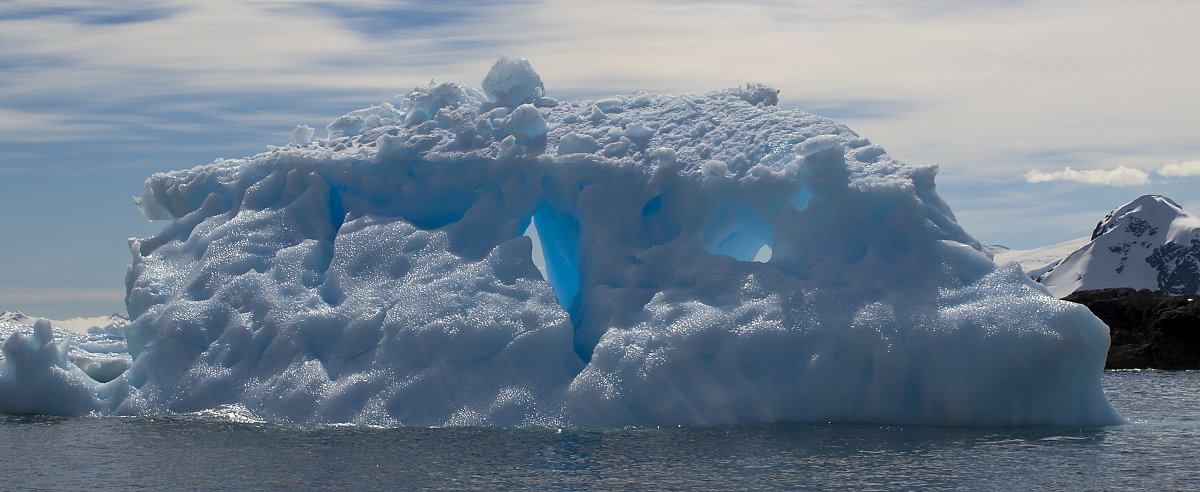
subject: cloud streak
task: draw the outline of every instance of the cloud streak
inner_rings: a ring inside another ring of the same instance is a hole
[[[1042,183],[1059,181],[1074,182],[1092,185],[1111,186],[1137,186],[1151,183],[1150,173],[1145,170],[1122,165],[1112,169],[1099,169],[1077,170],[1067,166],[1062,170],[1049,172],[1043,172],[1036,168],[1029,171],[1024,175],[1025,181],[1029,183]],[[1157,175],[1164,178],[1184,178],[1200,176],[1200,161],[1187,161],[1183,162],[1171,162],[1153,171]]]
[[[1200,176],[1200,160],[1195,161],[1177,162],[1168,163],[1156,172],[1163,177],[1187,177]]]
[[[963,5],[947,0],[899,3],[875,0],[836,2],[618,0],[586,4],[522,0],[450,1],[427,5],[409,2],[323,0],[298,3],[278,0],[189,2],[177,0],[138,1],[123,7],[68,0],[51,9],[34,0],[16,0],[0,7],[0,65],[9,77],[0,83],[0,106],[14,111],[21,101],[101,100],[137,106],[145,97],[292,90],[398,93],[434,78],[477,84],[489,63],[502,53],[531,58],[551,92],[609,94],[637,88],[665,92],[701,92],[759,80],[783,90],[783,104],[843,119],[903,159],[993,169],[1005,162],[977,165],[976,158],[1019,145],[1095,147],[1093,139],[1114,141],[1109,120],[1144,121],[1146,108],[1171,108],[1165,123],[1188,121],[1200,108],[1187,96],[1200,78],[1190,65],[1158,61],[1186,59],[1189,44],[1173,26],[1200,15],[1200,7],[1170,1],[1135,7],[1106,0],[1081,11],[1076,0],[1041,2],[991,0]],[[1176,133],[1145,125],[1124,125],[1121,140],[1143,148],[1163,148],[1137,141]],[[1147,84],[1144,99],[1118,108],[1110,94]],[[1041,138],[1030,139],[1030,121],[1043,121]],[[1127,33],[1080,44],[1094,32]],[[1069,26],[1056,21],[1066,12],[1074,19]],[[1107,70],[1113,64],[1129,65],[1126,71]],[[84,104],[71,112],[95,110]],[[1171,43],[1159,43],[1170,32]]]
[[[1114,169],[1075,170],[1068,166],[1059,171],[1043,172],[1035,168],[1025,174],[1025,180],[1029,183],[1041,183],[1059,181],[1077,182],[1091,185],[1114,186],[1133,186],[1146,184],[1149,180],[1149,174],[1143,170],[1121,166]]]

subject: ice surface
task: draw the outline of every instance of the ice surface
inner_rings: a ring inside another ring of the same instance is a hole
[[[311,142],[314,136],[315,132],[313,128],[306,125],[298,125],[293,131],[294,142],[300,146],[306,146]]]
[[[48,320],[40,319],[31,327],[0,321],[0,335],[5,339],[0,351],[0,412],[22,414],[82,415],[106,408],[105,401],[119,399],[129,386],[118,377],[129,365],[129,358],[123,342],[105,348],[103,342],[92,347],[96,352],[73,348],[72,340],[76,338],[85,343],[95,338],[63,330],[55,331]]]
[[[533,103],[544,95],[545,91],[543,83],[540,77],[534,70],[527,59],[513,59],[505,55],[495,63],[482,82],[482,87],[487,96],[489,101],[499,106],[511,107],[526,103]]]
[[[0,410],[64,413],[68,410],[129,414],[229,410],[269,421],[389,425],[700,425],[792,421],[857,421],[941,425],[1107,424],[1120,422],[1099,387],[1108,340],[1107,329],[1082,306],[1050,298],[1015,266],[996,267],[957,223],[934,187],[935,168],[906,166],[834,120],[774,107],[778,91],[759,85],[695,95],[632,94],[593,101],[550,101],[527,60],[497,61],[479,91],[450,83],[415,89],[398,102],[352,112],[328,125],[329,138],[149,178],[138,205],[149,218],[172,218],[159,235],[130,241],[133,262],[127,277],[129,371],[103,385],[53,351],[35,363],[21,354],[42,350],[25,335],[12,334],[15,358],[6,354]],[[78,406],[62,407],[33,398],[24,382],[57,366],[69,371],[50,393]],[[529,226],[538,238],[546,278],[535,268]]]

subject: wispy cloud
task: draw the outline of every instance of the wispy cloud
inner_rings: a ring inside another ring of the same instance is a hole
[[[13,20],[48,19],[65,19],[72,22],[89,25],[123,24],[155,21],[169,17],[181,9],[174,7],[149,4],[152,2],[128,2],[124,5],[109,5],[80,2],[75,5],[63,4],[52,6],[44,6],[42,2],[32,2],[17,0],[5,3],[8,4],[0,10],[0,21]]]
[[[1147,108],[1172,108],[1165,122],[1184,121],[1198,109],[1186,102],[1197,73],[1189,64],[1159,62],[1187,58],[1187,32],[1176,29],[1200,13],[1196,5],[1167,1],[1150,6],[1105,1],[1081,10],[1075,0],[1049,2],[924,0],[900,3],[878,0],[848,0],[836,2],[625,0],[589,3],[512,0],[413,2],[322,0],[291,2],[281,0],[184,2],[180,0],[142,0],[116,5],[66,0],[49,9],[35,0],[16,0],[0,5],[0,65],[8,76],[0,84],[0,108],[17,102],[91,98],[136,104],[144,97],[284,90],[398,92],[433,78],[477,84],[490,62],[503,53],[531,58],[553,95],[559,89],[609,94],[635,88],[671,92],[700,92],[756,81],[782,88],[783,104],[844,119],[904,160],[990,168],[972,161],[999,151],[1039,143],[1029,138],[1031,121],[1042,121],[1043,142],[1083,147],[1111,137],[1111,119],[1147,120]],[[1164,129],[1122,126],[1122,140],[1145,149],[1144,139],[1163,137]],[[1151,84],[1137,104],[1109,97],[1115,91]],[[970,151],[929,151],[949,142]],[[1111,32],[1112,36],[1095,40],[1094,32]],[[1129,69],[1116,72],[1106,69],[1116,63]],[[1073,19],[1069,26],[1057,21],[1067,15]]]
[[[1200,176],[1200,160],[1195,161],[1177,162],[1172,162],[1165,165],[1156,172],[1165,177],[1185,177]]]
[[[1024,175],[1025,181],[1029,183],[1041,183],[1059,181],[1075,182],[1092,185],[1111,186],[1137,186],[1151,183],[1151,172],[1163,178],[1184,178],[1200,176],[1200,161],[1186,161],[1184,162],[1171,162],[1156,169],[1147,170],[1120,165],[1113,169],[1093,169],[1079,170],[1066,166],[1063,170],[1048,172],[1043,172],[1036,168],[1029,171]]]
[[[1142,170],[1119,165],[1116,169],[1107,169],[1076,170],[1068,166],[1059,171],[1043,172],[1037,169],[1031,170],[1025,174],[1025,180],[1030,183],[1040,183],[1056,181],[1065,181],[1076,182],[1093,185],[1114,186],[1133,186],[1145,184],[1149,181],[1149,174]]]
[[[150,139],[163,134],[226,132],[236,137],[263,141],[263,127],[291,128],[298,123],[320,126],[347,111],[383,100],[436,77],[442,79],[460,76],[458,66],[468,66],[473,70],[466,82],[481,80],[490,58],[503,54],[505,44],[485,34],[477,25],[495,22],[511,24],[504,13],[520,14],[493,0],[475,6],[459,0],[430,10],[414,3],[333,1],[297,4],[274,0],[243,2],[225,0],[197,3],[168,0],[134,1],[123,6],[66,0],[49,9],[32,0],[0,3],[0,109],[0,145],[105,138],[117,140]],[[298,117],[317,115],[316,121]],[[475,52],[481,60],[472,64]]]
[[[12,141],[29,142],[52,142],[64,140],[64,135],[92,135],[111,128],[107,122],[89,122],[77,115],[56,114],[49,112],[11,110],[0,107],[0,142]]]
[[[300,9],[310,9],[324,16],[331,16],[345,22],[350,30],[363,36],[380,36],[403,35],[407,32],[485,21],[496,13],[488,7],[501,7],[511,10],[523,10],[536,7],[537,0],[441,0],[436,2],[352,1],[318,1],[299,4]]]

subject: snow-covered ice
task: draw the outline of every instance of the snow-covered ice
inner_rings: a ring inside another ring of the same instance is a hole
[[[1015,265],[995,266],[935,192],[933,167],[908,167],[834,120],[774,107],[779,92],[759,84],[693,96],[632,93],[593,101],[559,101],[546,97],[542,80],[527,61],[502,58],[484,79],[483,92],[451,82],[418,88],[391,102],[349,113],[327,126],[328,138],[315,140],[298,128],[294,143],[259,155],[151,176],[137,205],[150,219],[171,219],[159,235],[129,241],[133,259],[127,278],[129,371],[102,383],[68,358],[71,339],[11,332],[0,372],[0,412],[129,414],[228,410],[268,421],[386,425],[552,425],[597,426],[842,421],[943,425],[1109,424],[1121,422],[1099,387],[1109,337],[1105,326],[1079,305],[1052,299]],[[531,224],[543,258],[533,259]],[[30,381],[50,381],[34,394]]]

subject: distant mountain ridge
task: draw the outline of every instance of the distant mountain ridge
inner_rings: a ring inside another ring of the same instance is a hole
[[[102,330],[113,325],[123,326],[129,320],[123,316],[115,313],[106,316],[84,317],[79,317],[62,320],[49,320],[52,326],[79,333],[88,333],[90,328],[96,328]],[[40,317],[26,315],[19,311],[2,310],[0,314],[0,322],[32,326]]]
[[[1027,251],[1010,251],[996,248],[992,250],[997,262],[1018,261],[1034,279],[1046,287],[1051,294],[1061,298],[1075,291],[1125,287],[1158,291],[1169,296],[1198,293],[1200,289],[1200,218],[1186,211],[1171,199],[1158,195],[1144,195],[1112,211],[1096,224],[1090,237]],[[1033,263],[1048,260],[1056,254],[1068,250],[1076,244],[1083,244],[1057,261],[1049,261],[1036,268]]]

